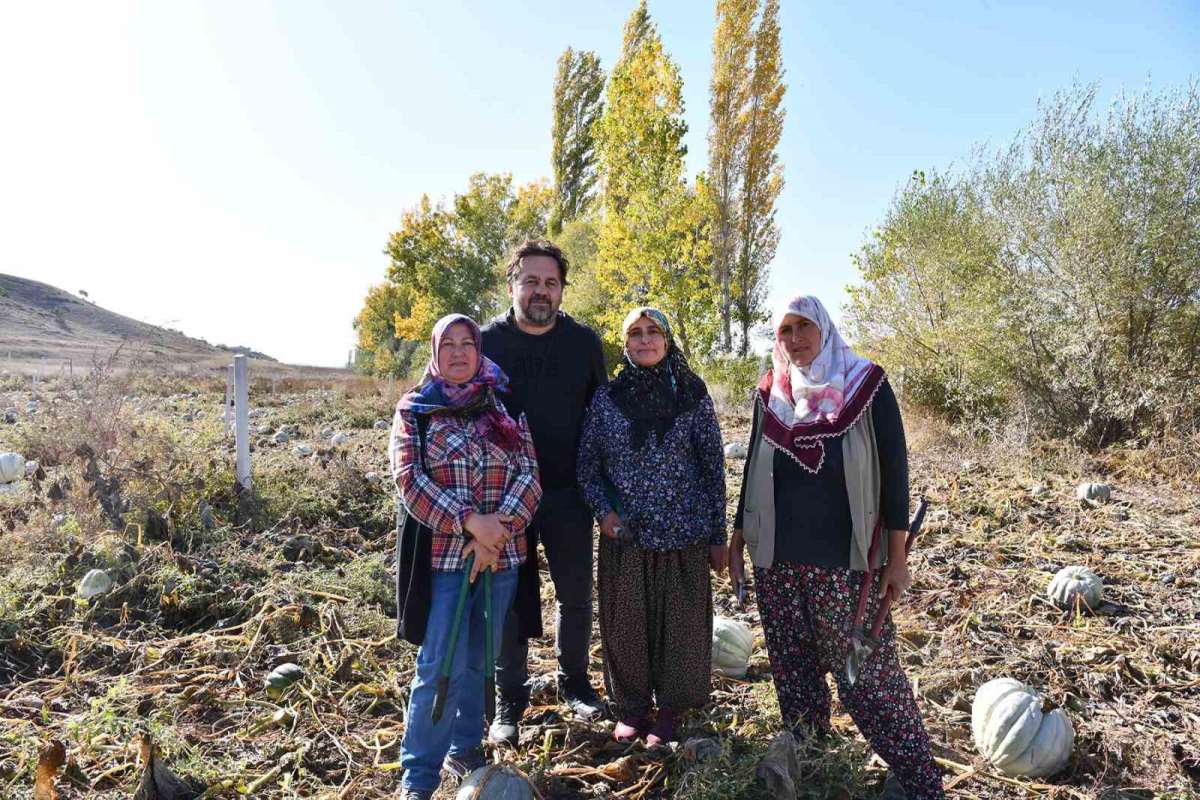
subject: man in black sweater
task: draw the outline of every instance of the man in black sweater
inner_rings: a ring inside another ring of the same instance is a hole
[[[559,248],[547,240],[527,241],[513,253],[506,276],[513,307],[482,329],[483,353],[502,368],[510,380],[509,393],[501,398],[514,417],[524,411],[532,432],[543,490],[541,505],[527,532],[530,556],[527,572],[536,587],[536,548],[539,538],[544,547],[557,600],[556,635],[560,694],[580,719],[594,719],[604,714],[603,704],[590,684],[587,673],[592,624],[592,518],[576,483],[576,457],[584,416],[595,388],[607,380],[601,342],[596,333],[559,310],[569,264]],[[499,701],[489,737],[493,741],[517,745],[519,721],[529,701],[527,636],[541,634],[537,592],[525,592],[508,616],[496,666]]]

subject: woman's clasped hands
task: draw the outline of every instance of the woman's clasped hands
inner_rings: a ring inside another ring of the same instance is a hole
[[[472,512],[465,518],[463,526],[465,531],[470,534],[470,539],[463,549],[463,559],[468,558],[472,553],[476,556],[469,576],[472,583],[476,576],[485,569],[494,570],[500,551],[513,535],[511,525],[513,519],[510,515],[496,513],[486,514]]]

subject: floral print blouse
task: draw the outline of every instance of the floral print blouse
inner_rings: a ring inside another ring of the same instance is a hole
[[[657,434],[651,433],[643,450],[635,451],[631,443],[630,422],[615,404],[607,385],[597,388],[584,425],[578,458],[577,476],[586,500],[597,520],[603,519],[609,511],[616,511],[642,548],[659,551],[672,550],[696,544],[720,545],[725,543],[725,472],[721,434],[712,399],[707,395],[695,408],[678,416],[659,444]]]

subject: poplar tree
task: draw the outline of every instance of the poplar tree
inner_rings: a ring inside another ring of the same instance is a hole
[[[630,305],[649,303],[661,306],[673,319],[680,346],[686,354],[707,349],[715,332],[715,307],[710,270],[709,219],[705,203],[708,190],[689,187],[684,172],[686,149],[682,141],[687,128],[683,118],[682,82],[677,65],[668,57],[643,1],[626,24],[622,54],[609,79],[604,113],[595,129],[603,182],[603,216],[599,233],[597,261],[602,267],[596,277],[612,302],[603,314],[603,333],[612,340],[619,336],[619,324]]]
[[[731,317],[732,306],[731,280],[737,249],[740,205],[738,201],[746,154],[746,120],[744,111],[748,103],[753,61],[753,26],[758,0],[716,0],[716,21],[712,46],[713,68],[710,90],[709,169],[708,175],[713,214],[712,239],[714,280],[719,288],[719,308],[721,320],[720,349],[727,353],[732,351]]]
[[[721,323],[721,350],[733,351],[733,323],[739,327],[739,354],[747,354],[751,327],[763,318],[768,271],[778,245],[779,233],[775,221],[775,202],[784,182],[777,151],[784,120],[778,0],[741,0],[717,0],[713,50],[714,64],[711,84],[709,144],[709,186],[711,191],[713,276],[718,286]]]
[[[558,59],[554,90],[554,115],[552,133],[552,162],[554,174],[554,209],[549,226],[551,235],[558,235],[564,224],[583,215],[591,204],[597,179],[595,165],[596,158],[593,129],[603,110],[604,72],[595,53],[567,48]]]
[[[763,319],[769,268],[779,243],[779,231],[775,221],[775,202],[783,186],[783,169],[777,150],[783,129],[785,113],[782,103],[785,92],[780,47],[779,0],[765,0],[755,34],[754,62],[747,113],[746,156],[740,200],[739,251],[732,273],[734,318],[742,330],[738,353],[744,357],[748,352],[750,328]]]

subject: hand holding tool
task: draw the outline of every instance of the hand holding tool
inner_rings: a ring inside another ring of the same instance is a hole
[[[851,687],[855,685],[866,662],[880,645],[880,633],[895,596],[894,591],[890,588],[878,607],[869,633],[864,630],[863,623],[867,596],[869,592],[874,572],[870,567],[874,562],[874,556],[879,543],[882,526],[876,528],[868,558],[868,570],[860,590],[859,604],[850,638],[850,647],[847,657],[844,676]],[[905,544],[905,555],[909,553],[922,524],[928,505],[926,498],[920,498],[917,511],[910,525]]]

